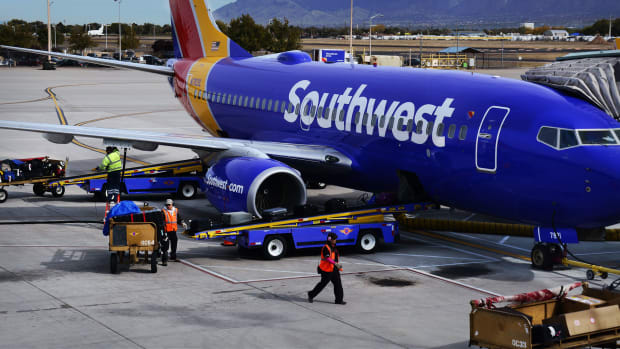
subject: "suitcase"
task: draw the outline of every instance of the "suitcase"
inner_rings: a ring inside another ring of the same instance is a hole
[[[338,198],[334,198],[327,201],[326,200],[325,207],[325,211],[328,213],[334,213],[346,211],[347,207],[346,201],[343,199]]]

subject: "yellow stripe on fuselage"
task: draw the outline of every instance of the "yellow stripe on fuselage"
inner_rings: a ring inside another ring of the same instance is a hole
[[[214,136],[219,136],[218,131],[222,130],[221,129],[214,116],[209,105],[209,103],[203,95],[207,90],[207,81],[209,74],[216,63],[223,58],[207,57],[198,60],[194,63],[189,72],[187,81],[188,85],[187,91],[188,93],[188,98],[196,115],[200,122],[206,129],[210,133]],[[195,91],[201,91],[199,93]]]
[[[204,0],[193,0],[194,7],[195,11],[194,11],[197,18],[205,52],[205,57],[227,57],[229,50],[229,41],[227,36],[221,32],[214,21],[210,18],[209,13]]]

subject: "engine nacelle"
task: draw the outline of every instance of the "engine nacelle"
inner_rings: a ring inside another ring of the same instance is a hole
[[[289,210],[298,205],[306,204],[306,190],[304,182],[298,172],[290,167],[276,160],[247,157],[223,158],[209,168],[205,177],[206,195],[210,202],[221,212],[229,212],[244,211],[262,219],[262,212],[266,209],[277,207],[283,207]]]

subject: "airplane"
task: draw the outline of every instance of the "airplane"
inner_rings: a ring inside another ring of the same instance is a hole
[[[95,30],[88,30],[87,34],[89,35],[87,36],[103,36],[104,34],[104,32],[105,24],[102,24],[100,28]]]
[[[327,65],[312,61],[307,53],[294,51],[254,57],[219,30],[205,0],[170,0],[175,56],[164,66],[154,66],[5,46],[3,48],[155,73],[167,77],[175,96],[194,120],[214,137],[191,137],[175,134],[18,122],[0,121],[0,128],[44,133],[47,139],[56,143],[69,143],[76,137],[102,138],[105,142],[125,142],[138,149],[154,151],[160,145],[191,148],[210,164],[205,177],[207,199],[222,212],[245,211],[259,217],[267,209],[277,207],[291,208],[305,204],[307,196],[304,181],[317,181],[375,193],[394,192],[400,202],[417,202],[431,200],[442,205],[530,224],[556,232],[563,228],[576,230],[581,238],[603,239],[603,227],[620,222],[617,197],[620,184],[620,123],[595,106],[564,91],[533,83],[468,72],[367,66],[343,63]],[[532,251],[548,259],[551,253],[546,245],[537,244]]]

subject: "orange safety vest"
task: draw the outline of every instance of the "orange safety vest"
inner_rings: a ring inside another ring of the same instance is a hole
[[[177,231],[177,209],[175,206],[171,212],[165,208],[161,210],[164,212],[165,218],[165,231],[168,232],[173,231]]]
[[[334,264],[330,263],[328,260],[323,257],[323,254],[321,250],[321,259],[319,264],[319,268],[325,272],[332,272],[334,268]],[[333,252],[331,248],[328,243],[324,246],[328,249],[330,256],[332,260],[337,262],[336,253],[334,250]]]

